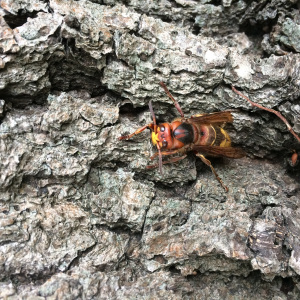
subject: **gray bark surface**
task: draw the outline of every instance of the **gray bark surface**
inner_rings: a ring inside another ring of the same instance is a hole
[[[282,112],[291,124],[296,133],[300,134],[300,23],[299,2],[294,0],[285,1],[133,0],[72,1],[60,0],[0,0],[0,299],[267,299],[300,299],[300,166],[291,167],[290,158],[294,150],[299,152],[300,146],[276,115],[254,108],[230,89],[233,84],[253,101]],[[178,163],[163,166],[163,176],[155,169],[145,169],[154,150],[147,130],[128,141],[119,141],[118,137],[132,132],[152,121],[147,102],[151,99],[158,120],[171,121],[179,115],[160,85],[159,81],[164,81],[186,115],[231,110],[235,121],[226,127],[234,144],[247,152],[247,157],[238,160],[211,158],[212,163],[229,190],[225,192],[207,166],[192,154]]]

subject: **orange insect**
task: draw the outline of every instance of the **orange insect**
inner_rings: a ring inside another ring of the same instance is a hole
[[[182,160],[187,156],[187,152],[194,152],[206,165],[210,167],[215,176],[227,193],[228,189],[216,172],[211,163],[204,155],[211,156],[233,158],[240,158],[245,156],[245,152],[240,148],[231,147],[231,141],[229,135],[223,128],[223,124],[233,122],[233,118],[230,111],[210,113],[211,114],[200,114],[194,115],[189,118],[185,117],[178,103],[171,94],[164,83],[162,81],[160,84],[173,102],[181,117],[174,120],[170,123],[165,122],[157,125],[156,120],[151,101],[149,103],[150,112],[152,113],[153,122],[141,127],[131,134],[119,137],[119,140],[129,139],[135,135],[140,133],[148,128],[153,132],[151,136],[153,145],[157,147],[158,152],[151,157],[151,160],[158,156],[159,160],[158,164],[150,165],[146,168],[158,167],[162,174],[162,164],[173,163]],[[174,156],[167,160],[163,161],[163,156],[177,155],[176,154],[180,156]]]
[[[297,166],[298,162],[299,162],[298,157],[299,159],[299,154],[295,151],[297,150],[293,150],[293,153],[290,159],[290,165],[293,167]]]

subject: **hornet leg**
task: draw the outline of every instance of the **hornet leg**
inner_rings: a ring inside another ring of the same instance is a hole
[[[202,154],[198,153],[196,153],[196,156],[200,158],[206,165],[210,167],[213,173],[222,186],[226,192],[228,192],[228,188],[223,182],[216,172],[212,165],[210,161],[203,156]]]
[[[182,153],[182,149],[176,149],[178,150],[168,151],[163,151],[160,153],[164,156],[165,155],[171,155],[179,153]],[[152,160],[160,154],[157,152],[152,156],[149,158]]]
[[[163,161],[162,164],[174,163],[179,161],[185,158],[186,158],[187,155],[184,155],[180,157],[174,157],[166,161]],[[154,165],[149,165],[145,167],[148,169],[150,169],[155,168],[159,166],[159,164],[152,164]]]
[[[136,135],[140,133],[146,129],[149,128],[149,129],[153,129],[153,123],[150,123],[146,125],[136,130],[136,131],[131,134],[123,136],[120,136],[118,139],[120,140],[129,139],[135,135]]]

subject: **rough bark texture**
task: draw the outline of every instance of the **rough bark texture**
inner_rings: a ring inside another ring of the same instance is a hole
[[[282,112],[299,135],[300,131],[300,17],[297,0],[258,1],[122,0],[74,1],[0,0],[0,8],[0,299],[274,299],[300,299],[300,170],[288,164],[292,151],[300,148],[282,122],[272,114],[254,109],[243,99],[231,91],[231,84],[240,89],[254,101]],[[234,143],[247,151],[248,157],[238,160],[212,159],[212,163],[229,189],[228,193],[224,192],[209,169],[192,155],[179,163],[164,166],[164,177],[155,169],[145,169],[153,150],[148,130],[128,141],[118,141],[117,137],[131,132],[149,122],[151,118],[147,105],[151,98],[157,118],[170,122],[178,114],[160,85],[163,80],[179,102],[186,116],[202,112],[232,110],[236,121],[228,127]]]

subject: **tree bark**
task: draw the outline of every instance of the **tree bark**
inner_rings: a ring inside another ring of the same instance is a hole
[[[279,299],[299,299],[300,251],[300,168],[290,164],[291,155],[300,150],[300,145],[275,115],[255,108],[231,90],[233,85],[253,101],[282,112],[296,133],[300,135],[300,18],[297,1],[254,1],[126,0],[71,1],[1,0],[0,5],[0,165],[0,298],[7,299]],[[235,122],[226,126],[235,147],[243,147],[248,156],[239,160],[211,158],[211,162],[230,192],[224,191],[209,168],[191,153],[181,162],[163,165],[163,175],[156,169],[147,169],[154,151],[148,130],[126,141],[119,141],[118,137],[131,133],[153,120],[147,104],[151,99],[157,121],[170,122],[180,115],[160,85],[161,80],[165,83],[187,117],[197,114],[230,110]]]

